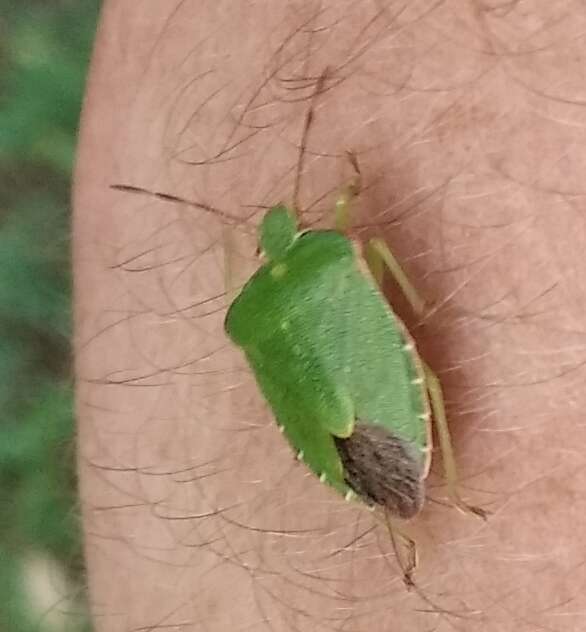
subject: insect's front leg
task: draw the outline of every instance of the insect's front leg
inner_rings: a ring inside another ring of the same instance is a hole
[[[335,203],[335,212],[334,225],[336,230],[343,233],[349,229],[351,224],[351,206],[353,199],[359,195],[361,188],[361,174],[359,165],[355,154],[351,151],[347,151],[347,157],[354,171],[354,175],[338,196]]]

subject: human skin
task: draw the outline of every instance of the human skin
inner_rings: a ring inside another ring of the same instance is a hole
[[[564,0],[539,3],[401,2],[192,2],[105,2],[86,98],[75,179],[74,241],[79,478],[90,600],[96,632],[140,630],[370,630],[561,631],[581,629],[586,603],[584,425],[586,338],[584,277],[586,166],[585,11],[581,3]],[[226,306],[224,264],[228,262],[230,288],[255,266],[252,228],[269,204],[292,203],[301,132],[317,77],[328,67],[327,89],[316,98],[298,199],[305,219],[326,225],[337,191],[351,176],[345,150],[357,152],[365,187],[355,204],[355,237],[384,236],[431,308],[423,324],[412,317],[391,283],[385,289],[444,385],[464,497],[491,512],[486,522],[450,507],[442,484],[440,455],[435,455],[425,509],[405,528],[418,544],[417,589],[405,590],[385,526],[360,504],[346,503],[297,463],[266,408],[240,355],[223,335],[222,321]],[[111,189],[112,184],[130,184],[191,199],[223,211],[226,215]]]

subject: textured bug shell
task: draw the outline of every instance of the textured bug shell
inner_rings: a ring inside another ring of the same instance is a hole
[[[423,494],[421,482],[427,473],[430,445],[428,429],[429,407],[417,355],[401,321],[394,314],[373,280],[363,269],[364,264],[349,238],[335,231],[308,231],[299,235],[278,261],[268,261],[254,274],[230,307],[225,322],[226,333],[244,352],[259,385],[285,435],[298,455],[318,477],[346,495],[352,490],[369,503],[385,504],[398,515],[414,515],[421,505]],[[382,490],[381,478],[385,470],[397,477],[388,467],[393,451],[406,468],[406,477],[414,481],[409,492],[398,490],[398,494],[413,494],[409,507]],[[361,482],[366,476],[366,454],[388,465],[377,468],[372,485]],[[369,439],[361,423],[381,427]],[[393,437],[393,445],[384,450],[383,437]]]

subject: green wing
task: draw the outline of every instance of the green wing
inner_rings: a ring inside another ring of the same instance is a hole
[[[270,344],[248,349],[246,354],[260,388],[271,407],[280,427],[300,459],[317,475],[345,494],[349,489],[345,482],[342,464],[334,442],[330,426],[342,419],[347,419],[351,430],[345,429],[343,436],[349,436],[354,424],[354,415],[349,398],[336,392],[331,385],[324,382],[319,366],[306,363],[286,354],[292,347],[281,340],[274,345]],[[280,352],[275,352],[278,344]]]

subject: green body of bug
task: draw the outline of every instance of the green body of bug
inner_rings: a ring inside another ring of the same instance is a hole
[[[391,514],[407,519],[418,512],[424,501],[423,482],[429,470],[431,451],[430,401],[440,447],[448,492],[455,506],[485,519],[486,511],[463,502],[458,491],[458,477],[440,382],[430,368],[422,362],[402,322],[396,317],[378,286],[385,267],[394,277],[415,313],[423,317],[426,307],[386,245],[380,239],[369,242],[369,266],[355,243],[339,231],[299,230],[295,212],[281,205],[269,209],[261,224],[260,246],[266,260],[232,303],[225,320],[225,332],[243,350],[277,422],[298,455],[320,479],[348,497],[355,494],[368,503],[381,505]],[[324,89],[331,72],[327,67],[317,79],[303,128],[292,204],[297,210],[304,156],[316,99]],[[360,169],[354,152],[346,152],[356,176],[336,202],[336,226],[347,227],[349,203],[360,191]],[[233,215],[201,203],[131,185],[117,184],[113,189],[144,194],[186,205],[233,220]],[[415,566],[412,560],[404,573],[406,577]]]
[[[429,409],[423,368],[410,337],[379,289],[355,243],[338,231],[313,230],[299,232],[292,212],[281,206],[270,209],[262,222],[260,245],[267,260],[251,278],[231,305],[225,321],[226,333],[244,352],[258,383],[282,430],[298,455],[317,476],[347,497],[355,493],[368,503],[384,505],[391,513],[407,519],[417,513],[423,501],[423,481],[427,474],[430,454]]]

